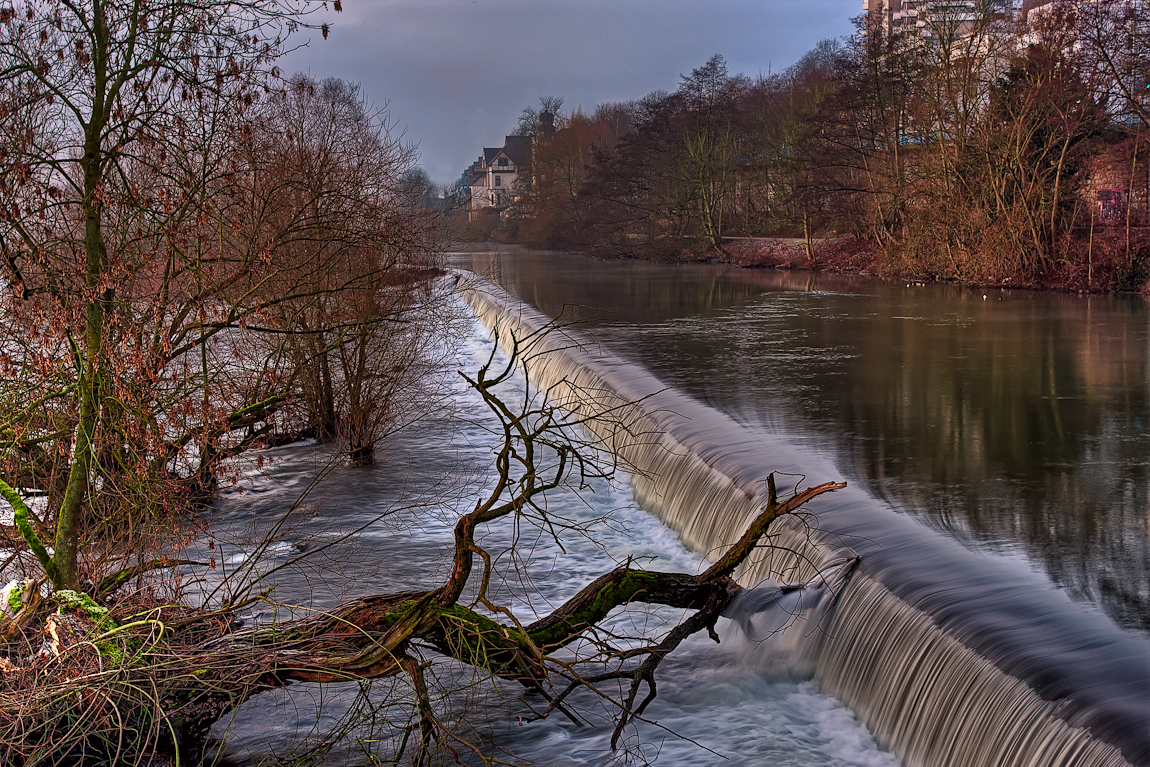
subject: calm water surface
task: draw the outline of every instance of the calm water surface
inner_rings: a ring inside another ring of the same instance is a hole
[[[1150,632],[1150,314],[1143,299],[1130,296],[1084,296],[881,282],[870,279],[705,265],[661,265],[544,253],[459,255],[456,264],[484,275],[553,316],[569,313],[587,321],[597,338],[612,351],[651,370],[658,378],[752,426],[783,434],[832,458],[846,480],[864,485],[873,495],[976,548],[1015,558],[1046,575],[1077,600],[1097,606],[1120,625],[1138,632]]]

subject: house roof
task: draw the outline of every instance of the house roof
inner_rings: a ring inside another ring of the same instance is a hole
[[[491,167],[500,156],[504,156],[517,166],[523,166],[529,164],[531,155],[531,138],[526,136],[506,136],[504,147],[484,147],[481,161],[484,168]]]
[[[524,166],[530,164],[531,152],[531,138],[527,136],[506,136],[503,151],[517,166]]]

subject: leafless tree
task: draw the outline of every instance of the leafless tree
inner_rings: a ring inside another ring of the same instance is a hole
[[[627,438],[626,410],[562,382],[559,389],[512,404],[499,390],[524,364],[530,369],[548,350],[540,341],[552,327],[510,341],[511,360],[504,365],[493,358],[467,379],[489,412],[494,435],[494,479],[455,522],[449,569],[434,588],[365,596],[308,617],[253,626],[236,625],[234,613],[248,601],[211,611],[129,601],[107,609],[70,592],[56,597],[58,612],[46,618],[56,639],[44,654],[0,662],[13,696],[0,707],[0,752],[12,763],[33,766],[69,750],[123,763],[173,752],[191,758],[204,728],[255,694],[301,681],[321,683],[405,679],[408,694],[383,689],[373,705],[357,712],[382,730],[377,758],[426,766],[438,757],[491,759],[450,720],[431,668],[435,657],[478,670],[477,685],[507,681],[523,687],[525,723],[558,715],[581,721],[574,694],[585,689],[614,709],[612,749],[655,698],[659,665],[688,637],[703,630],[714,637],[715,622],[741,589],[731,576],[776,519],[843,485],[829,482],[779,499],[770,476],[770,499],[739,539],[700,574],[649,571],[630,561],[600,576],[546,616],[533,620],[503,601],[496,587],[509,553],[492,548],[482,534],[495,526],[533,527],[556,540],[584,532],[583,525],[554,514],[545,504],[546,495],[565,485],[579,489],[614,472],[613,445],[589,436],[580,426],[589,418],[613,441]],[[667,630],[626,637],[599,627],[617,607],[660,604],[685,610],[684,618]],[[27,589],[16,596],[21,608],[3,621],[5,628],[42,607]],[[371,719],[380,706],[395,712],[388,727]],[[572,397],[580,401],[579,415],[554,404]],[[117,718],[130,709],[136,719],[126,731]],[[103,705],[86,705],[86,693],[94,688]],[[501,754],[496,761],[515,763],[514,755]]]

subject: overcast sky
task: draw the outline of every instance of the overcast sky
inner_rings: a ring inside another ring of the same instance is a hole
[[[324,11],[312,20],[331,24],[327,41],[317,32],[303,32],[296,41],[308,45],[288,55],[282,65],[286,72],[301,71],[318,78],[339,77],[358,84],[377,107],[387,105],[392,120],[419,149],[421,164],[437,184],[451,183],[488,146],[500,146],[524,107],[537,104],[539,96],[563,96],[567,112],[580,105],[589,112],[600,102],[636,99],[656,89],[675,90],[680,77],[718,53],[725,57],[731,72],[752,75],[785,69],[819,41],[851,34],[851,18],[861,13],[861,0],[343,0],[343,12]]]

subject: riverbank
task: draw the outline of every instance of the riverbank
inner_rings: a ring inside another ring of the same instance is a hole
[[[884,250],[874,241],[843,237],[816,239],[811,242],[812,259],[802,238],[731,238],[723,241],[726,253],[713,248],[706,254],[683,253],[685,259],[734,264],[748,268],[796,269],[873,276],[893,280],[909,280],[915,282],[955,282],[977,286],[1048,290],[1088,293],[1138,292],[1150,299],[1150,264],[1138,256],[1127,261],[1125,243],[1099,238],[1096,251],[1084,257],[1069,257],[1052,265],[1039,276],[1029,277],[995,270],[988,271],[968,256],[939,257],[941,269],[923,269],[924,263],[903,254],[893,254]]]
[[[1125,238],[1100,236],[1086,254],[1075,253],[1050,266],[1038,276],[1025,276],[1021,271],[986,267],[987,261],[971,254],[947,253],[939,247],[937,257],[928,261],[908,252],[893,253],[882,249],[876,241],[848,237],[815,238],[809,252],[804,238],[729,237],[723,239],[723,251],[706,245],[633,248],[626,254],[595,247],[586,251],[597,258],[622,258],[661,263],[675,262],[728,264],[751,269],[798,270],[874,277],[890,281],[954,283],[971,286],[1081,293],[1137,293],[1150,298],[1150,230],[1133,238],[1132,249],[1135,255],[1128,261]],[[514,242],[481,241],[468,243],[460,249],[469,252],[481,252],[534,249]]]

